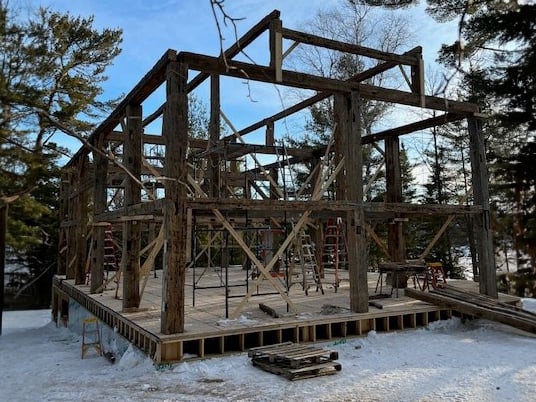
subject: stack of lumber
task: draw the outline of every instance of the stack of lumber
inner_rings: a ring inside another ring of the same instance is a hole
[[[501,302],[497,299],[484,295],[460,290],[450,286],[444,288],[431,290],[427,292],[410,289],[406,289],[406,295],[410,297],[414,298],[457,311],[474,317],[483,318],[498,322],[532,333],[536,333],[536,314],[513,305]]]
[[[292,342],[287,342],[278,344],[249,349],[248,356],[252,358],[252,364],[257,367],[274,374],[281,375],[290,380],[295,380],[334,374],[342,369],[342,365],[335,361],[338,357],[338,351],[326,350],[312,346],[296,344]]]

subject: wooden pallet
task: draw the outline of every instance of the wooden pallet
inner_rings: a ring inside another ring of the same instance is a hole
[[[252,364],[264,370],[278,375],[282,375],[290,380],[294,380],[334,374],[342,369],[342,365],[334,360],[338,358],[338,351],[326,350],[308,345],[294,344],[292,341],[283,343],[249,349],[248,356],[252,358]]]

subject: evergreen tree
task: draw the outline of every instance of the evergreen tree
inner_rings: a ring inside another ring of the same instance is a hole
[[[533,231],[528,230],[535,218],[535,189],[528,176],[533,167],[533,147],[536,129],[536,3],[523,1],[485,0],[470,1],[466,0],[427,0],[427,10],[439,23],[457,19],[459,23],[459,39],[455,43],[443,46],[439,59],[455,72],[461,74],[462,86],[468,88],[467,99],[481,105],[484,113],[490,116],[485,122],[484,131],[487,135],[488,158],[490,162],[491,200],[495,210],[493,223],[496,231],[496,238],[503,251],[513,246],[516,250],[518,265],[522,267],[529,263],[534,271]],[[418,1],[364,1],[359,3],[388,6],[397,6],[403,3],[418,3]]]
[[[45,262],[42,257],[55,255],[53,251],[56,224],[50,224],[56,211],[57,162],[67,151],[53,142],[53,137],[62,126],[81,135],[89,133],[93,128],[97,118],[110,110],[115,101],[101,101],[102,84],[106,79],[105,70],[120,51],[121,31],[114,29],[97,30],[93,26],[93,17],[85,18],[59,13],[46,8],[35,9],[26,20],[16,15],[16,11],[8,1],[0,0],[0,207],[5,208],[9,204],[8,236],[7,241],[10,249],[29,260]],[[45,263],[40,267],[33,264],[35,272],[47,268]]]

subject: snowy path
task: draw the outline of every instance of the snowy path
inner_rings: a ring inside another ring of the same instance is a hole
[[[149,360],[131,349],[115,366],[91,353],[84,360],[80,359],[80,338],[66,329],[50,324],[42,325],[48,321],[48,310],[4,313],[4,334],[0,339],[0,401],[186,401],[247,400],[274,401],[278,400],[371,401],[533,401],[536,394],[536,338],[523,336],[508,327],[480,320],[463,324],[457,319],[433,323],[426,329],[379,334],[372,332],[366,337],[349,339],[344,343],[324,343],[319,345],[338,350],[343,369],[339,374],[293,382],[264,372],[252,367],[246,354],[178,364],[169,370],[156,371]],[[536,311],[536,300],[528,300],[531,309]]]

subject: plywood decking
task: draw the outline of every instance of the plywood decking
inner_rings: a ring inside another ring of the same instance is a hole
[[[160,332],[161,272],[157,271],[157,279],[152,275],[147,284],[140,308],[122,312],[122,300],[114,298],[115,289],[106,290],[101,294],[90,294],[88,285],[74,285],[74,281],[56,278],[54,284],[54,299],[59,306],[61,299],[72,298],[147,354],[158,363],[176,362],[187,358],[204,357],[244,351],[250,348],[290,341],[296,343],[324,341],[362,335],[372,330],[387,331],[417,328],[436,320],[450,318],[453,311],[403,296],[402,289],[399,298],[384,298],[374,299],[374,304],[367,313],[353,313],[345,306],[349,305],[349,284],[344,279],[336,293],[328,277],[324,279],[325,295],[311,288],[308,297],[299,285],[290,287],[290,294],[299,310],[299,315],[287,313],[285,304],[280,295],[266,295],[253,297],[241,316],[235,320],[226,319],[225,288],[197,289],[194,307],[191,286],[187,288],[186,301],[186,330],[183,334],[165,335]],[[204,274],[202,283],[209,285],[221,282],[216,269],[211,269]],[[378,274],[368,273],[369,294],[373,298]],[[229,283],[243,280],[243,271],[238,268],[229,273]],[[273,318],[258,308],[259,303],[265,304],[276,311],[280,318]],[[467,281],[456,281],[456,286],[466,289],[471,287],[476,292],[477,284]],[[239,302],[241,298],[229,298],[229,311]],[[519,299],[501,294],[502,301],[512,303]],[[231,295],[243,292],[243,287],[228,288]],[[270,286],[261,286],[258,293],[269,293]],[[384,288],[384,293],[390,293],[390,288]]]

